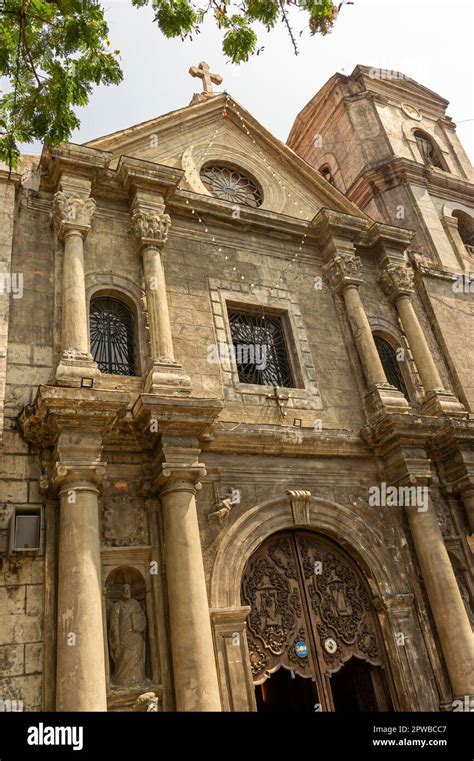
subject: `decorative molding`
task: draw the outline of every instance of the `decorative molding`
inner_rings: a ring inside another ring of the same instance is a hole
[[[168,238],[169,230],[171,226],[171,219],[170,214],[137,208],[132,213],[132,225],[135,236],[141,246],[155,246],[160,248],[164,246]]]
[[[145,522],[145,515],[144,510],[138,498],[123,494],[118,494],[105,498],[101,524],[101,544],[107,546],[121,546],[146,545],[148,540]]]
[[[306,490],[289,490],[285,493],[289,496],[294,522],[296,526],[301,525],[309,525],[310,521],[309,506],[309,500],[311,497],[311,492]]]
[[[90,229],[92,218],[96,209],[96,201],[92,198],[84,198],[77,195],[67,194],[62,191],[57,191],[54,196],[53,201],[52,217],[54,226],[59,239],[61,239],[70,231],[77,231],[81,233],[84,239]]]
[[[359,256],[345,254],[337,254],[324,266],[324,271],[332,289],[338,294],[347,287],[353,285],[359,286],[363,281],[361,274],[362,272],[362,262]]]
[[[410,296],[414,289],[414,280],[412,271],[405,264],[389,264],[378,272],[378,281],[387,297],[393,302],[404,296]]]

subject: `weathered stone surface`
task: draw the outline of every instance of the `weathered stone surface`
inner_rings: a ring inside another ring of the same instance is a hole
[[[25,709],[58,708],[105,710],[132,705],[139,694],[118,694],[106,677],[112,597],[103,608],[103,590],[111,574],[130,574],[133,596],[146,610],[147,679],[163,710],[255,710],[255,696],[241,595],[242,573],[254,550],[273,534],[303,529],[332,538],[363,568],[373,597],[395,710],[436,710],[469,684],[468,647],[463,605],[471,593],[466,536],[474,477],[472,421],[439,404],[421,408],[434,374],[419,372],[428,355],[439,376],[441,388],[468,406],[473,395],[468,294],[451,295],[452,276],[465,255],[453,215],[461,186],[471,199],[466,160],[444,113],[444,101],[408,82],[412,103],[430,101],[422,125],[438,138],[450,175],[422,166],[410,119],[400,108],[388,82],[372,82],[363,68],[353,77],[335,78],[298,120],[289,141],[306,162],[276,140],[227,95],[206,96],[195,105],[82,146],[70,145],[44,152],[36,190],[20,185],[15,208],[12,179],[0,185],[0,259],[25,276],[23,297],[4,300],[0,306],[0,406],[5,395],[0,498],[0,695],[25,699]],[[234,359],[213,360],[216,344],[233,345],[228,310],[280,318],[293,379],[290,387],[242,383]],[[98,372],[89,356],[87,308],[97,294],[123,301],[133,316],[135,376]],[[460,540],[450,564],[438,522],[406,521],[404,509],[369,505],[369,490],[382,482],[428,484],[435,473],[440,480],[438,495]],[[230,163],[259,186],[264,200],[258,209],[213,197],[200,180],[201,162]],[[43,506],[44,550],[35,557],[5,557],[8,526],[13,507]],[[399,364],[409,399],[387,381],[372,336],[373,331],[404,355]],[[396,282],[411,303],[401,326],[392,279],[388,296],[378,278],[382,270],[407,274]],[[315,169],[327,161],[338,193]],[[407,631],[408,645],[402,652],[393,643],[398,631]],[[466,589],[458,590],[452,563],[462,569]],[[429,601],[418,591],[420,559]],[[64,345],[65,335],[76,337],[78,346]],[[402,227],[417,230],[414,244]],[[408,245],[426,258],[405,255]],[[226,506],[222,521],[210,515]],[[59,359],[63,369],[53,384]],[[80,384],[92,377],[92,389]]]

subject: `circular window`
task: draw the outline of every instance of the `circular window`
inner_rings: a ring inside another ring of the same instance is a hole
[[[209,165],[202,168],[200,174],[201,180],[209,192],[216,197],[237,204],[254,208],[259,207],[263,202],[262,194],[257,186],[250,178],[238,171],[229,167],[220,165]]]

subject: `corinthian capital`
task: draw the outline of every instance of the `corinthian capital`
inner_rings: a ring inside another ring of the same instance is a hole
[[[78,195],[67,194],[62,191],[59,191],[54,195],[52,216],[54,225],[59,238],[62,238],[67,231],[74,230],[78,230],[85,237],[90,228],[92,218],[96,208],[96,204],[93,198],[85,198]]]
[[[413,291],[413,275],[410,269],[404,264],[389,264],[379,271],[378,276],[378,280],[384,292],[392,302],[403,296],[409,296]]]
[[[156,211],[148,210],[137,208],[132,213],[132,225],[134,233],[140,245],[152,245],[162,247],[166,243],[171,222],[169,214]]]
[[[346,287],[350,285],[359,285],[362,281],[361,275],[362,265],[360,257],[348,254],[339,254],[330,259],[324,270],[332,288],[337,292],[341,291]]]

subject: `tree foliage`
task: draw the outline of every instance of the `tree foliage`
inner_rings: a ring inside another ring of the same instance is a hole
[[[39,140],[49,145],[56,145],[69,139],[73,130],[80,125],[75,108],[86,105],[94,86],[121,83],[122,73],[118,58],[121,51],[110,49],[105,11],[97,0],[0,0],[0,76],[6,78],[9,84],[8,91],[0,94],[0,158],[11,167],[15,166],[19,153],[18,144]],[[247,61],[251,55],[260,53],[255,25],[263,24],[269,31],[279,23],[286,24],[296,54],[296,43],[288,17],[291,5],[305,14],[310,34],[326,34],[331,31],[339,10],[330,0],[174,0],[132,0],[132,4],[138,8],[151,4],[154,12],[154,22],[166,37],[188,39],[198,33],[206,18],[212,17],[223,34],[222,48],[226,56],[235,64]]]

